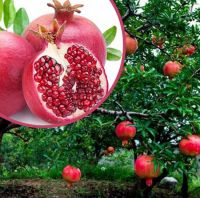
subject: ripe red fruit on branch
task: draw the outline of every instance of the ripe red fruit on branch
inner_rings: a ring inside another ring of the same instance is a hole
[[[140,178],[145,179],[146,179],[146,184],[147,186],[151,186],[153,182],[152,179],[158,177],[160,173],[160,169],[159,165],[155,166],[154,161],[153,162],[154,158],[152,156],[146,155],[141,155],[136,159],[134,167],[135,171],[135,172]]]
[[[23,88],[26,101],[33,114],[50,123],[59,123],[66,124],[71,123],[81,118],[91,110],[95,108],[107,93],[108,89],[108,83],[104,68],[92,52],[85,46],[80,44],[64,42],[61,38],[64,30],[64,24],[60,27],[55,19],[52,24],[52,31],[40,25],[38,32],[32,32],[36,35],[46,40],[46,43],[43,48],[43,51],[39,52],[32,62],[25,68],[23,78]]]
[[[15,34],[4,31],[0,33],[0,89],[0,112],[4,115],[9,116],[14,114],[22,110],[25,106],[25,101],[23,96],[22,87],[22,76],[24,67],[31,59],[35,52],[31,45],[23,38]]]
[[[168,77],[172,78],[180,72],[182,68],[182,65],[178,62],[169,61],[164,65],[163,70],[165,76],[170,76]]]
[[[62,175],[63,179],[67,182],[67,188],[71,188],[74,182],[75,183],[77,182],[80,181],[81,176],[81,172],[80,169],[76,168],[72,166],[69,165],[67,166],[63,169]]]
[[[127,33],[125,33],[126,37],[126,54],[129,55],[133,54],[137,51],[138,47],[138,42],[136,38],[131,38],[129,34]]]
[[[119,123],[116,128],[115,131],[116,134],[118,138],[122,140],[122,145],[124,146],[128,144],[128,140],[132,138],[136,135],[136,127],[134,126],[130,126],[134,124],[133,123],[129,121],[124,121],[120,123]]]
[[[84,6],[80,4],[72,6],[68,0],[65,1],[63,5],[57,0],[53,0],[54,4],[49,3],[48,6],[53,8],[56,12],[52,14],[48,14],[41,16],[32,22],[27,28],[24,34],[25,38],[32,44],[37,51],[43,50],[45,44],[44,40],[32,34],[30,31],[37,31],[38,27],[38,24],[42,26],[50,28],[52,22],[55,18],[58,22],[60,26],[61,25],[66,22],[66,26],[62,35],[62,42],[67,43],[75,43],[85,47],[95,56],[102,66],[104,67],[107,54],[106,51],[106,44],[103,36],[101,32],[97,26],[93,22],[86,18],[73,14],[76,13],[81,13],[80,8]]]
[[[141,65],[140,68],[141,71],[145,71],[145,69],[144,65]]]
[[[180,151],[184,154],[190,156],[195,156],[200,154],[200,136],[196,135],[188,135],[187,138],[184,138],[180,141],[179,146]]]
[[[196,48],[192,45],[184,45],[182,49],[183,54],[189,56],[193,55],[195,52]]]
[[[114,147],[111,147],[111,146],[107,148],[107,153],[109,154],[113,154],[115,151]]]

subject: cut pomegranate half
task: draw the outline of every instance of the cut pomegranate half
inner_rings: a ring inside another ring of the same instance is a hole
[[[55,35],[59,35],[60,30],[57,27],[56,32],[49,32],[42,27],[40,27],[40,35],[48,41],[48,44],[44,50],[40,53],[37,56],[25,69],[23,77],[23,88],[26,101],[32,113],[44,120],[51,123],[61,123],[65,124],[73,122],[77,120],[100,103],[108,91],[108,83],[106,74],[104,68],[94,56],[86,47],[76,43],[62,43],[57,40],[57,36],[55,41]]]

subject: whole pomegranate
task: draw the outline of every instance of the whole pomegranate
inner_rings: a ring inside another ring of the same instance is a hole
[[[141,64],[140,69],[143,73],[145,71],[145,67],[146,66],[142,65]]]
[[[169,76],[169,78],[172,78],[179,73],[180,73],[181,69],[182,69],[182,65],[178,62],[169,61],[164,65],[163,70],[165,76]]]
[[[0,81],[0,113],[4,115],[9,116],[14,114],[22,110],[25,106],[25,101],[23,96],[22,87],[22,76],[24,67],[30,60],[34,54],[34,50],[30,44],[23,38],[13,33],[8,32],[4,31],[5,32],[0,32],[0,76],[1,80]]]
[[[182,53],[185,55],[190,56],[194,54],[196,49],[193,45],[184,45],[182,49]]]
[[[151,186],[153,182],[152,179],[158,177],[160,173],[160,168],[159,166],[155,167],[153,160],[155,159],[151,156],[147,155],[141,155],[136,159],[134,167],[136,175],[143,179],[146,179],[146,184],[147,186]]]
[[[63,169],[62,175],[63,179],[67,182],[67,188],[71,188],[74,182],[75,183],[77,182],[80,181],[81,176],[81,172],[80,169],[76,168],[72,166],[69,165],[67,166]]]
[[[95,56],[102,66],[104,67],[107,54],[106,49],[106,44],[103,36],[101,32],[97,26],[93,22],[88,19],[84,17],[75,15],[74,12],[80,13],[79,7],[80,8],[84,6],[80,4],[72,6],[69,0],[66,0],[63,5],[57,0],[53,0],[54,4],[48,3],[48,6],[53,8],[55,11],[55,13],[43,15],[36,19],[29,25],[25,31],[24,36],[33,46],[37,51],[43,50],[45,44],[44,40],[34,35],[31,31],[37,31],[38,24],[46,27],[50,28],[51,22],[55,19],[57,20],[60,26],[66,22],[67,24],[64,29],[62,36],[62,43],[69,43],[77,44],[86,48]]]
[[[127,33],[125,33],[126,37],[126,54],[129,55],[133,54],[137,51],[138,47],[138,42],[136,38],[131,38],[129,34]]]
[[[134,124],[133,123],[129,121],[124,121],[120,123],[119,123],[116,128],[115,131],[116,134],[118,138],[122,140],[122,145],[124,146],[128,144],[128,140],[132,138],[136,135],[136,127],[134,126],[129,126]]]
[[[107,149],[108,154],[113,154],[115,151],[114,147],[110,146],[107,148]]]
[[[84,45],[75,43],[69,43],[61,39],[65,25],[59,26],[58,22],[54,20],[51,25],[51,29],[47,29],[43,26],[39,26],[39,30],[33,33],[39,37],[44,39],[45,43],[42,50],[37,55],[27,66],[24,71],[23,80],[23,86],[24,96],[29,107],[33,114],[50,123],[57,124],[69,124],[85,116],[89,112],[95,109],[95,108],[102,100],[107,93],[108,89],[108,83],[106,74],[103,66],[92,52]]]
[[[193,156],[200,155],[200,136],[196,135],[188,135],[187,138],[184,138],[180,141],[179,146],[180,151],[184,154],[189,156]]]

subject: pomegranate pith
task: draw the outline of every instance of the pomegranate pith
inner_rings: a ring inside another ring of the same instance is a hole
[[[55,36],[62,32],[63,26],[58,29],[58,23],[54,20],[53,25],[57,27],[54,32],[48,32],[48,30],[43,27],[38,27],[43,31],[40,36],[49,42],[46,48],[41,52],[37,56],[32,62],[32,63],[25,68],[23,78],[23,88],[26,101],[31,111],[40,118],[50,123],[60,123],[67,124],[77,120],[95,107],[101,101],[108,91],[108,83],[104,68],[97,59],[85,46],[75,43],[63,43],[58,39]],[[35,34],[39,34],[36,31]]]

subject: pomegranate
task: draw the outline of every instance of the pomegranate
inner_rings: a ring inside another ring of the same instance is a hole
[[[189,156],[193,156],[200,155],[200,136],[196,135],[188,135],[187,138],[184,138],[180,141],[179,146],[180,151],[184,154]]]
[[[108,83],[104,68],[91,51],[82,45],[74,43],[64,43],[60,40],[62,33],[64,30],[64,24],[60,28],[56,20],[52,22],[52,30],[47,30],[44,26],[39,26],[39,31],[34,33],[49,42],[48,43],[41,53],[40,51],[31,63],[25,68],[23,78],[23,86],[24,96],[29,107],[33,114],[50,123],[58,124],[59,123],[66,124],[74,122],[85,115],[88,111],[93,109],[101,101],[108,91]]]
[[[0,112],[4,115],[9,116],[14,114],[22,110],[26,104],[23,96],[22,87],[22,75],[24,67],[30,60],[34,54],[34,50],[30,44],[23,38],[13,33],[8,32],[4,31],[5,32],[0,32],[0,76],[1,80],[0,81]]]
[[[129,55],[133,54],[137,51],[138,47],[138,42],[136,38],[131,38],[129,34],[127,33],[125,33],[126,37],[126,54]]]
[[[73,185],[73,183],[75,183],[79,181],[80,181],[81,176],[81,172],[80,169],[76,168],[72,166],[69,165],[67,166],[63,169],[62,175],[63,179],[67,182],[67,188],[71,188]]]
[[[113,154],[115,151],[114,147],[110,146],[107,148],[107,153],[109,154]]]
[[[144,65],[142,65],[141,64],[140,69],[143,73],[145,70],[145,69]]]
[[[152,179],[158,177],[160,173],[160,168],[159,166],[156,168],[153,161],[155,159],[151,156],[145,155],[141,155],[136,159],[135,163],[135,167],[134,167],[136,175],[143,179],[146,179],[146,184],[147,186],[151,186],[153,183]]]
[[[124,146],[128,144],[128,140],[132,138],[136,135],[136,127],[134,126],[129,126],[134,124],[133,123],[129,121],[124,121],[120,123],[119,123],[116,128],[115,131],[116,134],[118,138],[122,140],[122,145]]]
[[[162,38],[157,38],[154,34],[152,37],[152,43],[157,46],[157,47],[162,49],[164,46],[164,39]]]
[[[194,54],[196,49],[195,48],[193,45],[184,45],[182,49],[183,54],[189,56],[193,55]]]
[[[177,76],[178,72],[179,74],[182,68],[182,65],[178,62],[169,61],[164,65],[163,70],[165,76],[169,76],[169,78],[170,78],[172,79],[176,74]]]
[[[48,3],[48,6],[53,8],[56,12],[52,14],[48,14],[41,16],[35,20],[29,25],[25,31],[24,35],[26,39],[30,42],[37,51],[43,50],[45,44],[44,40],[32,34],[31,31],[37,31],[38,24],[49,28],[51,25],[51,23],[55,18],[61,26],[64,22],[68,22],[67,23],[66,27],[62,35],[62,43],[74,43],[85,46],[96,58],[104,67],[107,54],[106,49],[106,44],[103,36],[101,32],[95,24],[91,21],[86,18],[79,16],[75,15],[74,12],[80,13],[79,7],[80,8],[84,6],[80,4],[72,6],[69,0],[66,0],[63,5],[57,0],[53,0],[54,4]]]

